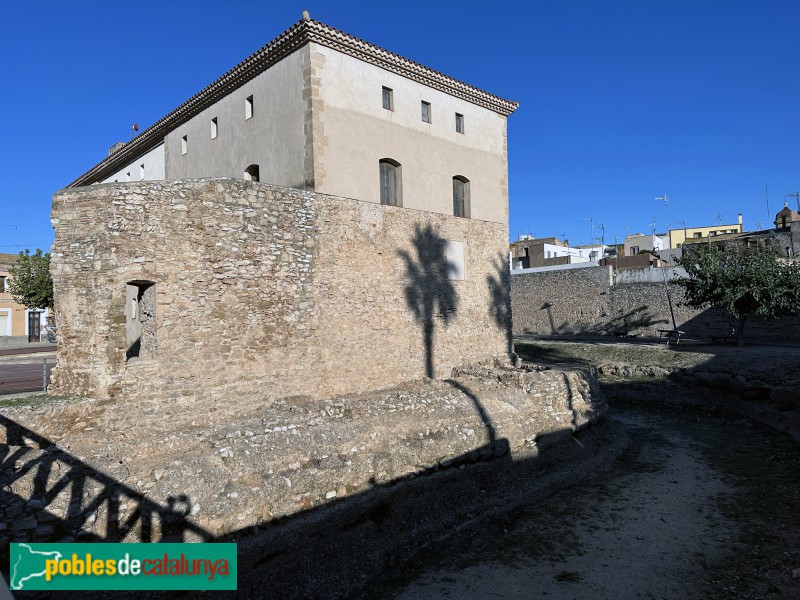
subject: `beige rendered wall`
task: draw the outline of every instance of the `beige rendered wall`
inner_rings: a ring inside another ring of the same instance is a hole
[[[304,53],[308,52],[308,47],[299,49],[168,134],[165,139],[166,154],[166,179],[210,177],[243,178],[244,170],[251,164],[259,164],[261,182],[299,188],[304,187],[304,168],[305,146],[304,119],[307,105],[302,97],[303,80],[302,75]],[[253,118],[245,119],[245,98],[253,96]],[[216,139],[211,139],[211,120],[217,117],[218,133]],[[182,154],[181,139],[184,135],[188,137],[187,154]]]
[[[173,397],[185,400],[243,401],[298,396],[316,398],[382,388],[425,376],[428,355],[436,378],[450,377],[452,367],[505,354],[508,348],[507,226],[238,180],[217,179],[98,185],[61,191],[54,197],[53,214],[57,232],[51,264],[61,344],[52,387],[53,393],[143,400]],[[151,359],[126,361],[126,282],[153,281],[156,287],[156,350]],[[466,277],[460,281],[437,278],[436,266],[444,261],[444,241],[463,241]],[[428,313],[433,332],[431,353],[426,353],[424,315]]]
[[[163,142],[139,158],[102,181],[102,183],[135,181],[144,180],[161,180],[165,179],[165,147]],[[144,166],[144,177],[141,176],[141,167]]]
[[[324,177],[317,177],[315,189],[324,193],[379,203],[379,159],[392,158],[402,165],[403,207],[452,215],[452,176],[461,175],[470,180],[471,218],[503,224],[508,222],[506,138],[506,118],[496,113],[323,46],[311,43],[311,53],[321,57],[319,93],[320,104],[313,117],[323,125],[324,143],[314,145],[314,161],[324,172]],[[394,111],[382,108],[382,86],[393,89]],[[430,102],[432,109],[432,124],[421,121],[421,101]],[[455,112],[465,116],[465,134],[456,133]]]

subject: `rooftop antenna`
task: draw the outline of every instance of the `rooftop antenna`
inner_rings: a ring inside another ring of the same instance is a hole
[[[722,224],[723,219],[721,211],[718,211],[717,216],[717,218],[718,224]]]
[[[760,219],[757,223],[757,230],[761,230],[763,226],[763,223]]]
[[[669,227],[668,206],[668,198],[667,194],[664,194],[664,195],[660,197],[656,197],[655,200],[662,201],[665,203],[665,217],[666,215],[665,226],[666,227],[667,231],[669,231]]]
[[[651,233],[654,235],[656,231],[656,219],[655,216],[650,224]]]
[[[796,192],[793,193],[785,194],[785,198],[790,197],[792,197],[796,199],[797,204],[798,208],[798,212],[800,212],[800,193]]]

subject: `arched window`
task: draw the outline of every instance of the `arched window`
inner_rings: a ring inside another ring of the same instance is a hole
[[[453,212],[454,216],[465,217],[470,217],[470,184],[469,180],[462,176],[455,176],[453,179]]]
[[[401,166],[398,162],[388,158],[384,158],[379,161],[380,179],[380,203],[385,205],[402,206],[402,193]]]
[[[259,166],[256,164],[252,164],[245,169],[244,174],[244,179],[250,181],[259,182]]]

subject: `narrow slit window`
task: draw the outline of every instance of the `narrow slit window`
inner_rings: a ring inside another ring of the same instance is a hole
[[[464,115],[457,113],[455,113],[455,124],[456,132],[464,134]]]
[[[188,144],[188,137],[189,136],[185,135],[181,137],[181,152],[182,156],[187,154]]]
[[[217,138],[218,134],[218,124],[217,117],[215,117],[211,119],[211,139],[213,139]]]
[[[131,172],[127,172],[126,175],[126,181],[131,181]]]
[[[245,116],[246,120],[253,118],[253,109],[254,111],[253,102],[253,95],[249,95],[245,100]]]
[[[390,111],[394,111],[393,96],[393,89],[386,87],[382,87],[382,98],[383,108]]]
[[[145,176],[145,166],[144,164],[140,164],[139,167],[139,178],[140,180],[144,180]]]
[[[425,101],[421,101],[421,118],[423,122],[428,123],[432,123],[431,114],[431,104]]]

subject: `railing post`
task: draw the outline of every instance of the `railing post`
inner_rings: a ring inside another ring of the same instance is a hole
[[[43,390],[45,392],[47,392],[47,359],[43,357],[43,368],[42,372]]]

